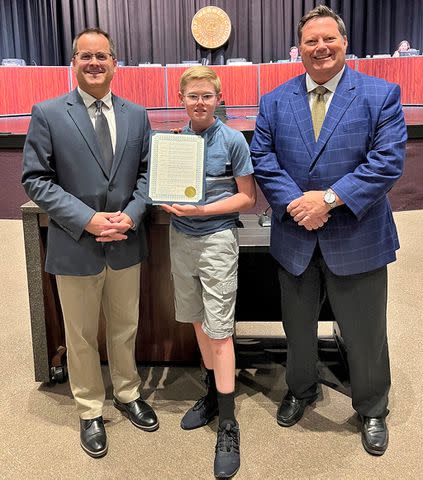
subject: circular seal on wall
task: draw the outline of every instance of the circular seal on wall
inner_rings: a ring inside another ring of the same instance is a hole
[[[211,49],[215,49],[220,47],[226,43],[231,33],[231,22],[229,17],[225,11],[218,7],[212,6],[207,6],[200,9],[194,16],[192,20],[191,27],[192,34],[197,43],[204,48]]]

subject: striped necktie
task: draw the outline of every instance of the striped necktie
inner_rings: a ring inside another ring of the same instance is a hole
[[[108,123],[106,118],[102,110],[103,102],[104,101],[98,100],[94,102],[96,107],[95,118],[95,131],[97,136],[98,142],[103,160],[106,172],[110,173],[113,161],[113,151],[110,132]]]
[[[317,141],[325,118],[326,112],[326,103],[324,97],[325,93],[329,91],[323,86],[318,86],[312,91],[315,93],[315,97],[313,103],[311,111],[314,132],[315,136],[315,140]]]

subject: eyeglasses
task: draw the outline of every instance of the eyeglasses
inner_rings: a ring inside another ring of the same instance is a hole
[[[205,103],[211,103],[218,94],[206,93],[207,94],[200,95],[194,94],[190,94],[184,95],[184,96],[189,104],[190,103],[194,104],[199,102],[200,100]]]
[[[82,62],[90,62],[94,56],[98,62],[106,62],[111,56],[113,59],[113,55],[110,53],[102,52],[98,52],[94,54],[93,54],[89,52],[76,52],[73,57],[78,57],[78,59]]]

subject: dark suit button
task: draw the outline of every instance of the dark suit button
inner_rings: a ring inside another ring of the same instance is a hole
[[[110,192],[114,190],[114,188],[111,184],[110,186],[109,184],[108,191],[110,191]]]

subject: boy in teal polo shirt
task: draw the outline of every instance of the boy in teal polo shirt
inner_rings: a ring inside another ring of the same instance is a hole
[[[207,394],[188,410],[181,422],[181,428],[189,430],[205,425],[218,414],[219,421],[214,468],[215,477],[229,478],[237,472],[240,464],[239,445],[239,427],[234,414],[235,360],[233,340],[239,244],[236,225],[240,211],[253,207],[256,200],[255,182],[252,175],[253,171],[248,145],[242,134],[225,125],[213,115],[222,97],[220,79],[210,67],[194,66],[185,71],[180,80],[179,97],[190,118],[190,123],[182,131],[203,136],[206,146],[206,192],[204,205],[162,205],[163,209],[172,214],[170,233],[170,248],[172,275],[174,280],[176,321],[193,324],[206,372]]]

